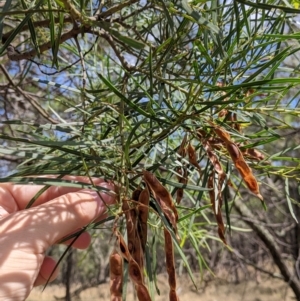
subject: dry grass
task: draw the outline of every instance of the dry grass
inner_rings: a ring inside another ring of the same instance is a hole
[[[238,285],[221,278],[215,278],[214,280],[206,281],[201,281],[200,277],[197,280],[198,292],[192,284],[188,276],[182,276],[178,278],[178,287],[177,291],[181,301],[236,301],[293,301],[293,294],[286,283],[277,279],[268,278],[261,276],[259,281],[252,280],[242,281]],[[40,288],[35,288],[26,301],[56,301],[55,297],[62,297],[64,294],[64,288],[57,286],[50,286],[42,293]],[[105,301],[110,301],[109,290],[109,283],[98,286],[98,288],[91,288],[81,293],[80,298],[81,301],[90,301],[94,300]],[[158,280],[158,284],[160,291],[160,296],[156,296],[155,301],[168,301],[168,289],[166,275],[159,275]],[[133,294],[133,290],[131,285],[128,285],[127,301],[137,300]]]

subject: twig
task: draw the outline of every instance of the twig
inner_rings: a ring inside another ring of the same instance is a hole
[[[31,59],[36,56],[37,53],[35,49],[22,53],[17,52],[13,46],[9,45],[7,48],[7,54],[9,59],[13,61],[19,61],[25,59]],[[66,33],[61,36],[59,43],[61,44],[67,40],[73,38],[82,32],[82,29],[73,27],[73,29]],[[47,50],[51,49],[51,42],[49,41],[39,46],[40,52],[41,53],[45,52]]]
[[[153,4],[149,4],[145,5],[146,6],[139,8],[141,9],[138,9],[131,13],[123,17],[118,17],[114,19],[111,20],[112,23],[122,21],[122,22],[131,17],[134,16],[139,13],[150,8],[154,8]]]
[[[86,68],[83,53],[82,55],[82,51],[80,45],[78,41],[77,36],[74,37],[74,38],[79,54],[80,60],[82,67],[83,78],[82,81],[82,87],[83,91],[85,91],[86,83],[87,74],[86,73]]]
[[[239,252],[235,250],[234,253],[239,259],[248,265],[252,266],[253,267],[257,270],[274,278],[282,280],[284,279],[283,276],[280,275],[276,273],[273,273],[262,268],[256,265],[250,261],[244,258]]]
[[[139,2],[139,0],[131,0],[124,2],[122,4],[122,2],[111,7],[107,10],[99,14],[100,19],[101,18],[105,18],[112,15],[113,14],[119,11],[124,8],[129,6],[135,3]]]
[[[28,100],[31,105],[47,120],[53,124],[58,124],[58,122],[50,117],[48,114],[39,104],[34,98],[30,96],[14,83],[12,79],[8,73],[5,67],[1,64],[0,65],[0,69],[1,69],[11,85],[27,100]]]
[[[24,161],[20,158],[9,155],[4,155],[0,154],[0,160],[1,160],[17,163]]]
[[[42,13],[51,11],[54,12],[65,12],[61,9],[47,9],[44,8],[40,9],[34,9],[16,10],[12,11],[0,12],[0,16],[14,15],[19,14],[26,14],[34,12],[35,13],[40,12]]]
[[[116,55],[120,61],[124,69],[128,71],[133,70],[133,66],[128,63],[127,62],[124,57],[118,49],[114,42],[114,41],[110,34],[106,31],[102,29],[103,30],[92,30],[92,32],[98,35],[106,40],[114,51]]]
[[[49,28],[50,24],[50,20],[48,19],[46,20],[37,21],[33,22],[33,24],[35,28],[40,27]],[[16,29],[12,29],[14,30],[11,30],[2,35],[2,43],[6,43],[5,42],[8,38],[14,31]],[[65,17],[64,19],[64,23],[70,23],[72,22],[72,18],[70,17]],[[24,25],[20,31],[20,32],[28,30],[28,25]],[[54,21],[55,23],[59,23],[59,18],[55,18]]]

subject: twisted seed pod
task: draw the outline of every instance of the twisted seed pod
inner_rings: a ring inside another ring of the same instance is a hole
[[[147,289],[145,285],[141,284],[135,287],[136,288],[137,296],[139,301],[151,301],[151,298]]]
[[[162,202],[166,204],[167,207],[171,209],[171,210],[174,214],[176,222],[178,221],[178,214],[175,206],[173,202],[171,194],[168,191],[157,179],[153,174],[148,171],[144,170],[143,173],[145,182],[146,182],[148,186],[151,190],[155,198],[159,198]]]
[[[197,160],[197,155],[195,151],[195,148],[191,145],[193,144],[189,143],[187,148],[188,152],[189,161],[190,163],[191,164],[196,167],[199,173],[201,174],[201,168]]]
[[[143,283],[143,275],[141,270],[138,264],[133,258],[130,253],[122,235],[121,235],[116,229],[115,234],[117,238],[117,243],[121,254],[124,259],[128,261],[128,273],[130,278],[133,282],[136,290],[137,292],[138,300],[141,301],[151,301],[151,298],[147,288],[146,287]]]
[[[200,140],[204,138],[207,134],[206,131],[203,130],[199,128],[199,129],[196,130],[196,134],[197,136]]]
[[[234,112],[230,112],[229,120],[231,121],[231,127],[233,127],[236,131],[241,132],[241,128],[240,124],[237,120],[237,114]]]
[[[179,160],[181,163],[181,159],[185,157],[186,155],[187,149],[186,145],[187,141],[187,135],[186,133],[177,152],[180,156]],[[179,183],[187,184],[187,173],[185,165],[184,168],[183,166],[184,172],[182,172],[182,168],[180,167],[177,168],[177,173],[181,175],[179,176],[177,176]],[[176,192],[176,202],[178,205],[181,201],[183,196],[183,188],[178,188]]]
[[[265,157],[261,152],[256,149],[252,148],[248,148],[243,151],[243,153],[244,155],[254,160],[260,161],[265,159]]]
[[[223,142],[227,143],[227,142],[231,143],[230,136],[228,133],[222,130],[220,129],[222,128],[216,127],[215,126],[214,130],[218,136],[222,139]]]
[[[109,260],[110,272],[110,300],[113,301],[122,301],[122,297],[123,279],[123,259],[119,253],[114,249],[110,256]]]
[[[246,162],[239,148],[233,143],[226,143],[226,147],[237,169],[250,191],[254,193],[261,200],[263,200],[263,198],[259,191],[259,186],[253,174],[251,169]]]
[[[208,178],[207,187],[210,188],[209,193],[210,198],[212,206],[213,211],[218,225],[218,233],[221,240],[226,244],[225,233],[225,228],[223,220],[221,211],[220,202],[216,202],[214,187],[214,176],[213,171]]]
[[[172,301],[179,301],[179,298],[176,292],[177,291],[171,290],[170,289],[169,296],[169,300]]]
[[[215,153],[214,153],[210,144],[208,140],[202,140],[202,143],[207,154],[215,170],[218,174],[223,175],[225,174],[222,167],[220,162],[218,158]]]
[[[125,215],[126,221],[127,232],[128,242],[128,249],[131,255],[133,252],[134,242],[136,234],[136,216],[135,211],[131,209],[128,202],[129,200],[125,198],[123,198],[122,203],[122,210]]]
[[[182,184],[187,184],[188,180],[187,168],[186,167],[180,168],[182,167],[178,167],[176,170],[177,172],[180,176],[177,175],[178,182]],[[178,188],[176,192],[176,203],[179,205],[183,197],[184,190],[181,186],[181,188]]]
[[[236,168],[242,177],[247,186],[252,193],[256,194],[256,195],[259,199],[263,201],[263,198],[259,191],[259,186],[253,174],[251,169],[246,162],[244,158],[242,153],[239,148],[235,143],[230,140],[230,135],[224,131],[219,127],[214,125],[213,123],[209,122],[214,128],[214,130],[218,136],[222,139],[225,144],[227,150]]]
[[[138,264],[141,269],[143,268],[143,257],[140,238],[137,232],[137,214],[135,208],[130,208],[129,204],[129,200],[127,198],[123,198],[123,200],[122,209],[125,215],[126,221],[127,233],[128,249],[130,254],[133,258]]]
[[[149,207],[150,195],[148,187],[146,187],[146,188],[142,190],[139,196],[138,202],[138,206],[139,224],[138,230],[141,243],[141,248],[142,246],[143,251],[145,251],[145,247],[147,240],[147,224],[149,211]]]
[[[186,155],[186,145],[187,139],[187,135],[186,133],[183,139],[177,152],[180,156],[179,160],[181,160],[182,157],[183,159]]]
[[[130,253],[123,237],[119,232],[119,231],[115,229],[114,233],[116,237],[117,241],[116,245],[117,245],[119,253],[126,261],[130,261],[129,260],[131,257]]]
[[[218,189],[217,204],[218,202],[221,208],[222,206],[222,187],[224,182],[226,178],[226,174],[223,170],[222,166],[218,158],[214,152],[213,153],[212,148],[210,145],[208,141],[204,141],[203,139],[202,143],[213,166],[215,171],[218,173],[219,177],[218,185]]]
[[[176,293],[176,276],[175,267],[174,252],[174,248],[171,234],[169,232],[167,229],[164,229],[165,247],[166,264],[168,276],[168,280],[170,289],[169,294],[169,300],[172,301],[179,301],[179,299]]]
[[[142,192],[142,189],[141,188],[137,188],[137,189],[133,191],[132,196],[132,200],[136,201],[137,202],[138,202],[140,193]]]

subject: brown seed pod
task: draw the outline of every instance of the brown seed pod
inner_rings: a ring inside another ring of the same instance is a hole
[[[123,279],[123,259],[121,255],[115,250],[114,249],[110,256],[109,260],[110,272],[110,300],[113,301],[122,301],[122,297]]]
[[[179,299],[176,293],[176,274],[175,267],[174,252],[174,248],[171,234],[169,232],[167,229],[164,229],[165,247],[166,264],[168,276],[168,280],[170,289],[169,295],[170,299],[170,301],[174,301],[179,300]]]
[[[141,301],[151,301],[151,298],[147,289],[145,285],[141,284],[135,287],[137,294],[138,300]]]
[[[177,175],[178,182],[182,184],[187,184],[188,180],[188,176],[187,169],[184,165],[184,167],[180,167],[176,168],[176,172],[180,175]],[[178,188],[176,192],[176,203],[179,205],[183,197],[184,189],[182,188]]]
[[[263,198],[259,191],[259,186],[253,174],[251,169],[246,162],[241,151],[237,145],[233,142],[230,139],[230,135],[224,131],[224,130],[210,122],[209,123],[214,126],[214,130],[218,136],[222,139],[225,144],[226,148],[228,152],[231,157],[234,164],[250,191],[256,195],[259,199],[263,201]]]
[[[133,258],[130,253],[122,235],[116,230],[115,229],[115,234],[117,238],[117,244],[119,248],[120,252],[120,253],[124,259],[128,261],[128,273],[130,278],[133,282],[136,290],[137,292],[138,300],[141,301],[151,301],[151,298],[147,288],[146,287],[143,282],[143,276],[142,271],[138,264]]]
[[[237,119],[237,114],[235,112],[231,112],[231,116],[230,120],[232,121],[231,127],[232,126],[236,131],[241,132],[241,128],[240,124]]]
[[[187,148],[188,152],[188,155],[190,164],[191,164],[196,167],[199,172],[200,174],[201,172],[201,168],[197,160],[197,155],[195,151],[195,148],[193,147],[191,143],[189,143]]]
[[[218,225],[218,232],[220,239],[225,243],[223,244],[227,244],[225,237],[225,228],[222,216],[220,202],[216,202],[216,198],[214,188],[215,183],[214,182],[214,173],[212,172],[208,178],[207,187],[210,188],[209,193],[210,199],[212,206],[213,211]]]
[[[222,128],[219,127],[215,127],[214,130],[219,137],[221,138],[224,143],[229,143],[231,142],[230,137],[230,135],[226,132],[220,129]]]
[[[142,250],[145,251],[145,247],[147,240],[147,224],[149,211],[149,207],[150,195],[148,187],[144,188],[146,189],[143,189],[139,196],[138,203],[138,207],[139,225],[138,230],[141,243]]]
[[[263,198],[259,191],[259,186],[253,174],[251,169],[246,162],[238,146],[233,143],[228,143],[227,142],[226,147],[235,165],[235,166],[242,177],[247,186],[251,192],[255,194],[260,200],[263,200]]]
[[[117,240],[116,246],[117,246],[119,254],[127,261],[129,262],[129,261],[131,257],[130,253],[123,237],[117,229],[115,229],[114,232],[115,235]]]
[[[239,160],[242,154],[241,153],[238,146],[235,143],[231,142],[230,143],[226,143],[226,146],[227,150],[233,161],[235,164],[235,161]]]
[[[196,132],[197,135],[200,140],[204,138],[204,136],[205,138],[207,134],[206,131],[205,131],[201,129],[197,129]]]
[[[183,197],[184,192],[183,188],[178,188],[178,190],[176,192],[176,203],[179,204],[180,204],[181,201]]]
[[[202,140],[202,143],[205,150],[208,156],[208,157],[212,164],[216,172],[220,174],[221,175],[225,174],[222,167],[220,162],[218,158],[214,152],[213,151],[209,141],[207,140]]]
[[[170,221],[171,222],[173,227],[175,228],[178,220],[178,214],[175,206],[173,202],[171,194],[168,191],[157,179],[151,172],[144,170],[143,173],[145,182],[151,190],[154,197],[158,202],[161,205],[162,209],[165,208],[170,208],[169,212],[173,214],[175,218],[171,218]],[[174,219],[175,223],[173,224],[172,222]]]
[[[180,146],[177,152],[181,157],[181,158],[178,159],[181,160],[182,157],[183,159],[186,155],[186,146],[187,138],[187,134],[185,134],[182,141]]]
[[[137,188],[137,189],[133,191],[132,196],[132,200],[136,201],[137,202],[138,202],[140,193],[142,192],[142,189],[141,188]]]
[[[129,264],[128,268],[129,274],[132,280],[136,285],[143,284],[143,279],[141,270],[137,263],[132,258],[129,260]]]
[[[143,282],[143,275],[141,270],[137,263],[132,259],[129,261],[128,268],[128,272],[129,276],[133,282],[134,283],[137,294],[139,301],[151,301],[151,298],[147,288],[146,287]]]
[[[133,254],[134,244],[134,242],[136,238],[136,225],[137,223],[136,218],[136,214],[133,208],[132,210],[129,205],[129,199],[125,198],[123,198],[122,203],[122,210],[125,215],[126,221],[127,232],[128,240],[128,249],[131,255]]]
[[[223,170],[222,166],[218,158],[214,152],[213,153],[212,148],[210,145],[208,141],[202,141],[203,145],[212,164],[216,173],[218,173],[219,176],[218,181],[218,194],[217,199],[220,204],[220,207],[222,207],[222,188],[223,184],[226,179],[226,174]]]
[[[260,152],[256,149],[252,148],[248,148],[243,151],[243,154],[249,158],[254,160],[261,161],[265,159],[265,156]]]
[[[172,301],[179,301],[179,298],[176,292],[177,291],[171,290],[170,289],[169,296],[169,300]]]
[[[228,110],[227,109],[223,109],[218,113],[218,117],[221,118],[228,114]]]
[[[140,238],[137,232],[137,212],[135,208],[130,208],[129,204],[129,200],[127,198],[123,198],[123,200],[122,209],[125,215],[126,220],[127,234],[128,248],[129,252],[132,257],[138,264],[140,268],[143,268],[143,255]]]
[[[216,149],[220,150],[224,144],[222,140],[219,138],[211,137],[210,136],[207,140],[212,148],[215,149]]]

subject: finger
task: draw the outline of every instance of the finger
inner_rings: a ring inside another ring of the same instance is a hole
[[[87,232],[83,232],[75,241],[74,240],[76,238],[74,238],[70,239],[64,242],[63,243],[63,244],[68,245],[72,244],[72,247],[79,249],[85,249],[89,246],[91,241],[91,237],[89,233]],[[73,244],[73,240],[75,242]]]
[[[35,281],[34,286],[44,285],[48,282],[51,282],[57,278],[59,272],[59,268],[58,267],[55,269],[57,262],[51,257],[46,256],[41,266],[40,271]],[[48,277],[52,276],[51,277],[51,278]]]
[[[0,218],[8,214],[25,208],[28,203],[43,187],[39,185],[15,185],[11,183],[0,184]],[[64,187],[58,186],[52,186],[44,192],[34,203],[33,206],[37,206],[55,198],[70,192],[74,192],[80,190],[79,188]],[[66,176],[65,179],[81,182],[90,183],[89,178],[85,177]],[[103,183],[105,183],[103,179],[96,178],[92,179],[94,184],[99,187]],[[114,191],[114,185],[112,184],[106,187],[109,189]]]

